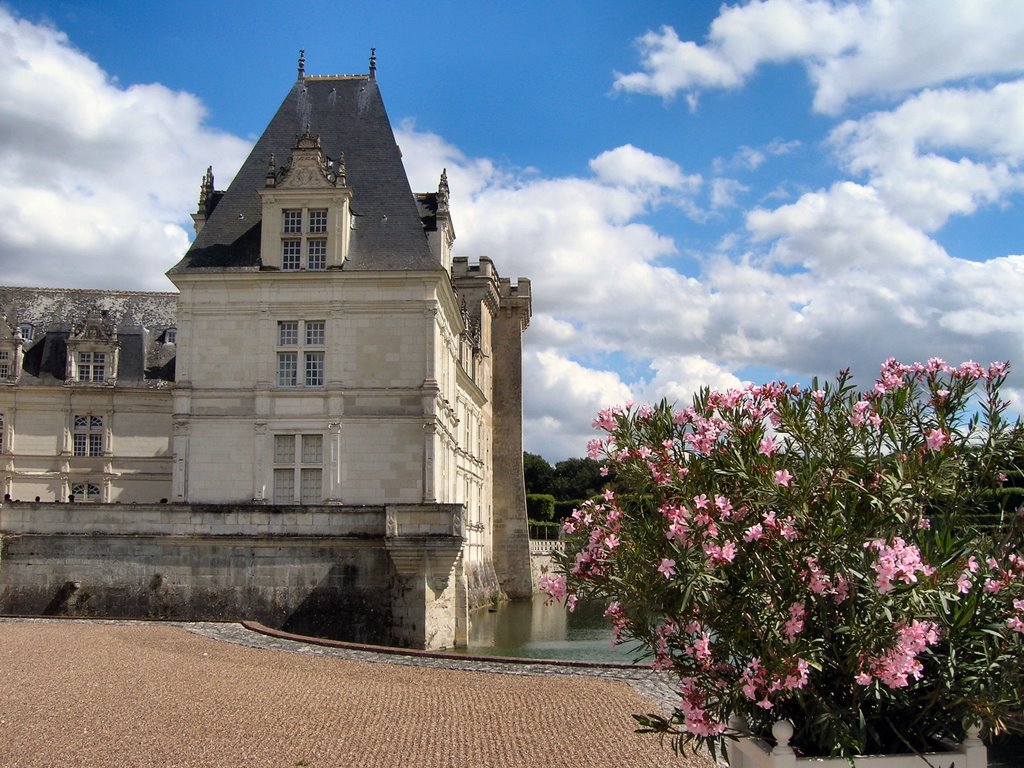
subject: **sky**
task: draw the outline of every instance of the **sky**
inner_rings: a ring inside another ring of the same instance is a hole
[[[164,274],[188,248],[201,176],[212,164],[218,189],[225,187],[295,80],[299,48],[305,50],[307,74],[366,73],[371,46],[376,48],[377,76],[414,191],[435,191],[442,167],[448,170],[458,257],[491,256],[503,277],[531,279],[534,313],[524,341],[524,447],[553,461],[584,454],[598,409],[623,402],[686,401],[701,387],[726,388],[778,379],[803,383],[850,366],[863,389],[872,386],[882,360],[1010,361],[1021,369],[1009,379],[1015,404],[1024,392],[1024,137],[1024,0],[769,0],[741,3],[659,1],[381,2],[364,9],[334,2],[45,2],[0,0],[0,282],[10,285],[173,291]]]

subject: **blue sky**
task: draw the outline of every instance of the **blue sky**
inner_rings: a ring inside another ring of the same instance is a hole
[[[414,189],[430,191],[446,166],[452,190],[457,255],[493,257],[503,276],[531,278],[535,308],[524,355],[526,448],[554,460],[583,453],[596,409],[619,401],[687,398],[699,386],[725,387],[774,378],[801,381],[851,366],[868,387],[885,357],[1024,362],[1024,0],[876,0],[864,2],[781,0],[723,5],[708,2],[380,3],[372,11],[333,3],[0,2],[0,209],[8,225],[0,233],[0,265],[9,284],[172,290],[163,274],[187,247],[201,174],[211,164],[222,189],[294,81],[298,49],[305,48],[309,74],[366,73],[370,46],[377,47],[377,74]]]

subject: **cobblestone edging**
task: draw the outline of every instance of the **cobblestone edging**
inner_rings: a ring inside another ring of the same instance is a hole
[[[555,662],[492,661],[482,657],[457,658],[450,654],[440,655],[378,651],[358,648],[350,644],[340,647],[275,636],[250,629],[239,623],[219,622],[158,622],[123,620],[0,617],[0,622],[53,622],[98,623],[123,626],[155,623],[177,627],[207,638],[248,647],[367,662],[514,675],[570,675],[625,682],[665,714],[670,713],[680,697],[672,685],[670,676],[644,667],[562,664]]]

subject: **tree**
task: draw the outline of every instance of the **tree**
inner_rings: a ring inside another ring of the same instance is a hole
[[[589,458],[569,458],[555,464],[552,493],[558,500],[583,500],[601,494],[606,483],[605,479],[601,474],[601,463]]]
[[[553,487],[554,469],[542,456],[524,451],[523,457],[525,484],[525,490],[527,494],[544,494],[553,495]]]

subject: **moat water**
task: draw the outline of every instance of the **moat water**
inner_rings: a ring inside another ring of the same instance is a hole
[[[630,646],[613,646],[611,629],[603,615],[604,605],[582,604],[573,613],[554,602],[546,604],[544,596],[536,596],[533,600],[511,601],[499,604],[496,608],[479,609],[471,614],[469,645],[465,652],[473,655],[502,656],[525,658],[632,663],[636,658]]]

